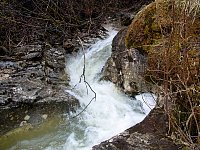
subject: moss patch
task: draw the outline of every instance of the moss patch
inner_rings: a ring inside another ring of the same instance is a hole
[[[130,47],[141,49],[142,47],[145,51],[146,50],[145,46],[153,44],[156,41],[161,38],[161,32],[159,27],[157,23],[156,16],[156,3],[151,3],[150,5],[146,6],[143,10],[138,13],[132,23],[129,27],[125,40],[125,43],[128,48],[132,48]]]

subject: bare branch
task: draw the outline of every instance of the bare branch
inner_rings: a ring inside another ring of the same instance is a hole
[[[79,84],[80,84],[83,78],[83,81],[85,84],[87,91],[87,95],[88,93],[88,86],[89,88],[94,94],[94,96],[90,101],[83,109],[83,110],[74,116],[73,115],[72,119],[75,118],[84,112],[94,99],[95,101],[96,99],[96,93],[92,88],[90,84],[86,81],[85,71],[86,67],[86,59],[83,43],[82,41],[79,36],[78,38],[81,45],[84,59],[83,69],[82,73],[80,77],[79,83],[74,86],[73,89]]]

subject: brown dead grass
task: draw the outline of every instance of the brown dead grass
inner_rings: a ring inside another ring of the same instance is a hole
[[[187,143],[192,148],[196,143],[200,144],[200,104],[200,29],[199,0],[192,0],[192,2],[188,0],[156,0],[155,2],[150,4],[137,15],[130,26],[126,36],[126,45],[128,48],[132,47],[146,51],[148,54],[148,69],[146,75],[147,81],[154,83],[162,87],[164,95],[164,107],[169,117],[170,128],[169,133],[174,136],[180,141],[178,142]]]

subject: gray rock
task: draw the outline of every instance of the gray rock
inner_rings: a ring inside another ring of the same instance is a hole
[[[12,51],[14,52],[13,54],[17,60],[32,60],[37,58],[41,58],[42,56],[42,46],[40,45],[27,45],[19,47],[18,47]]]
[[[49,47],[44,49],[41,45],[27,45],[25,46],[18,47],[12,51],[14,52],[11,57],[3,56],[5,59],[0,60],[0,118],[1,122],[0,127],[0,135],[1,135],[16,127],[18,127],[26,121],[26,124],[37,125],[44,121],[46,117],[40,117],[45,113],[49,118],[55,115],[69,112],[70,111],[74,111],[79,105],[78,100],[72,96],[65,92],[67,86],[69,81],[69,78],[65,71],[65,50],[61,48],[53,48]]]
[[[132,95],[138,92],[143,92],[147,91],[147,86],[143,79],[143,75],[145,71],[146,65],[146,54],[136,49],[127,49],[125,45],[125,36],[127,31],[126,27],[120,31],[119,32],[113,40],[112,47],[112,54],[105,65],[102,79],[111,81],[117,85],[119,87],[126,93]]]
[[[175,150],[182,149],[183,145],[179,144],[176,144],[167,137],[166,134],[168,130],[167,120],[167,116],[165,114],[163,109],[158,108],[153,110],[152,110],[148,116],[140,123],[115,136],[112,138],[101,143],[100,144],[93,147],[92,150],[156,150],[160,149],[165,150]]]
[[[47,49],[44,51],[44,55],[43,60],[45,61],[45,65],[46,65],[52,68],[63,68],[61,69],[65,68],[65,53],[64,49],[49,48],[51,49]]]

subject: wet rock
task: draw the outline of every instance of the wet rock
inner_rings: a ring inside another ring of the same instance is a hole
[[[17,69],[21,63],[18,64],[14,63],[8,63],[11,65],[5,65],[11,70],[4,70],[3,68],[2,75],[4,72],[9,73],[10,78],[1,79],[0,84],[1,84],[0,89],[0,120],[2,120],[0,128],[0,135],[20,125],[21,121],[27,121],[28,123],[35,124],[41,123],[42,121],[41,115],[44,114],[51,116],[55,113],[66,113],[74,109],[79,106],[78,104],[78,100],[72,96],[65,92],[66,88],[63,84],[59,83],[55,84],[49,84],[44,81],[45,75],[42,70],[39,69],[38,65],[32,66],[31,70],[28,66],[27,68]],[[41,73],[34,72],[35,68],[41,71]]]
[[[65,68],[65,52],[63,48],[49,48],[51,49],[46,49],[44,52],[44,56],[43,58],[45,62],[45,66],[46,65],[52,68],[61,68],[61,69]]]
[[[28,45],[23,47],[19,47],[14,50],[16,52],[13,55],[14,60],[0,61],[0,65],[1,69],[0,74],[0,85],[1,83],[0,92],[0,106],[6,105],[10,102],[16,103],[14,105],[18,102],[33,102],[45,96],[40,94],[40,90],[45,90],[48,85],[47,81],[49,81],[58,87],[53,89],[59,89],[59,85],[63,84],[67,85],[69,79],[65,71],[65,54],[63,49],[59,49],[51,48],[44,51],[40,45]],[[41,59],[35,59],[41,57]]]
[[[64,48],[54,48],[50,47],[47,49],[45,49],[44,54],[43,60],[44,70],[46,78],[46,81],[51,84],[65,84],[67,85],[69,81],[69,77],[67,73],[65,71],[65,62],[66,64],[65,57],[65,52]]]
[[[24,118],[24,120],[28,121],[30,118],[29,114],[28,116],[27,114]]]
[[[47,114],[43,114],[41,117],[44,119],[47,119],[48,115]]]
[[[167,133],[168,128],[167,121],[167,117],[164,113],[164,110],[163,110],[159,108],[152,110],[148,116],[140,123],[132,127],[108,140],[101,143],[100,144],[93,147],[92,150],[155,150],[159,149],[166,150],[173,150],[182,149],[183,146],[180,144],[176,144],[167,137],[165,133]]]
[[[13,56],[17,58],[15,59],[22,60],[32,60],[36,59],[34,60],[41,59],[42,57],[42,46],[40,45],[28,45],[24,46],[18,47],[17,48],[12,51],[14,51]]]
[[[102,79],[111,81],[117,85],[118,87],[122,88],[123,91],[128,94],[133,95],[138,92],[145,92],[147,87],[147,86],[143,80],[142,74],[143,75],[144,74],[146,65],[146,54],[138,50],[133,48],[127,49],[125,45],[125,36],[127,31],[126,27],[120,31],[119,32],[113,40],[112,47],[112,54],[105,65]]]
[[[27,121],[22,121],[19,126],[21,127],[27,125]]]
[[[9,57],[3,55],[4,59],[1,59],[0,64],[0,118],[1,122],[0,127],[0,135],[1,135],[23,124],[29,123],[34,126],[42,122],[46,119],[60,113],[66,113],[75,109],[78,105],[78,100],[72,96],[65,92],[67,86],[69,81],[69,78],[65,71],[65,50],[61,48],[44,47],[40,45],[28,45],[24,46],[18,47],[12,51],[15,52]],[[40,116],[45,115],[42,117]]]

